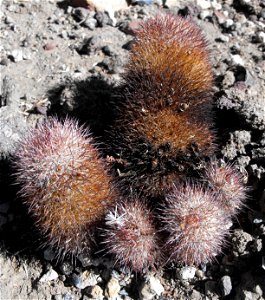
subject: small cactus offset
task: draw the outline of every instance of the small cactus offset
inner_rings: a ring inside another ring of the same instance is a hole
[[[78,253],[89,247],[91,229],[97,221],[103,218],[107,208],[114,203],[115,197],[110,185],[110,178],[107,173],[89,132],[82,127],[75,121],[68,119],[61,123],[54,117],[49,121],[41,123],[36,129],[32,129],[26,137],[21,142],[16,154],[15,166],[17,183],[21,185],[21,195],[30,212],[33,216],[41,234],[46,241],[47,245],[52,246],[65,253]]]
[[[204,175],[205,175],[204,179],[213,191],[216,194],[221,205],[228,215],[233,216],[237,214],[245,205],[247,197],[247,189],[244,184],[243,175],[231,164],[226,163],[221,165],[216,161],[212,161],[207,167]]]
[[[169,260],[178,261],[188,265],[197,265],[212,261],[217,254],[221,253],[222,248],[227,231],[227,227],[229,220],[223,210],[217,203],[215,194],[208,190],[204,190],[201,186],[186,183],[186,186],[175,186],[173,192],[166,196],[166,200],[162,212],[161,220],[163,230],[167,233],[168,237],[164,247],[169,256]]]
[[[159,264],[159,242],[156,229],[154,223],[152,212],[142,203],[140,203],[138,199],[131,202],[123,202],[117,205],[116,209],[108,213],[106,217],[106,225],[107,227],[103,234],[105,247],[108,253],[112,254],[116,263],[121,266],[125,266],[134,271],[139,272],[150,268],[154,268],[155,264]]]

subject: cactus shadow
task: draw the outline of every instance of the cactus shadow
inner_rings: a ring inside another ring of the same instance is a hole
[[[51,88],[47,93],[48,98],[51,104],[48,114],[51,115],[56,115],[60,118],[64,118],[68,116],[72,117],[78,120],[80,124],[84,124],[89,127],[96,139],[104,136],[106,130],[112,122],[115,113],[114,102],[118,101],[117,92],[118,94],[118,89],[99,76],[95,76],[84,80],[73,80],[69,78],[62,83]]]
[[[0,188],[1,192],[0,205],[0,219],[2,222],[0,230],[0,252],[8,257],[16,257],[19,261],[23,260],[31,261],[38,257],[39,257],[38,249],[38,235],[33,225],[33,221],[29,216],[24,206],[18,197],[18,187],[14,185],[12,173],[13,173],[12,166],[10,159],[2,159],[0,162]]]

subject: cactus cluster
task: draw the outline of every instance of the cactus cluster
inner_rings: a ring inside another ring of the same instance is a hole
[[[212,261],[221,251],[231,218],[237,214],[245,203],[246,191],[241,174],[230,164],[221,165],[213,158],[217,147],[213,125],[212,100],[211,93],[213,82],[213,77],[206,43],[200,29],[190,21],[173,15],[161,15],[146,21],[136,33],[135,43],[120,88],[123,92],[117,102],[117,112],[114,122],[106,134],[106,149],[109,159],[104,158],[88,130],[78,125],[77,121],[68,119],[60,123],[56,117],[40,124],[21,141],[14,159],[17,182],[21,187],[21,196],[33,217],[46,244],[55,248],[60,252],[77,254],[93,250],[92,244],[96,239],[95,230],[100,228],[101,238],[100,244],[104,251],[111,255],[116,263],[138,272],[173,261],[191,265],[196,265]]]

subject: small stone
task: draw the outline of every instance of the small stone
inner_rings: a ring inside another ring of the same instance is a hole
[[[226,275],[222,277],[220,281],[220,286],[221,292],[224,297],[230,294],[232,290],[232,284],[230,276],[229,276]]]
[[[261,287],[259,286],[261,285],[256,285],[254,289],[253,290],[254,292],[260,296],[263,296],[263,292]]]
[[[8,65],[8,59],[6,58],[2,58],[0,62],[1,65],[6,66]]]
[[[89,10],[82,7],[77,7],[79,8],[76,8],[72,10],[72,14],[78,22],[82,22],[83,21],[87,18],[89,14]]]
[[[242,293],[242,298],[240,299],[245,300],[260,300],[261,298],[255,293],[249,292],[251,291],[243,290]]]
[[[83,289],[89,286],[93,286],[97,284],[100,280],[100,277],[92,272],[86,271],[79,275],[73,274],[72,277],[73,284],[78,288],[81,289]]]
[[[90,257],[85,255],[80,254],[78,257],[78,259],[81,263],[84,268],[85,268],[92,265],[92,262]]]
[[[252,241],[253,239],[251,235],[244,231],[240,229],[238,229],[234,231],[232,241],[234,251],[242,255],[243,254],[247,251],[246,250],[248,243]]]
[[[116,299],[121,288],[119,283],[118,279],[117,279],[113,277],[111,277],[111,278],[108,282],[106,288],[105,295],[111,299]]]
[[[23,60],[23,51],[20,49],[14,49],[11,53],[10,58],[11,56],[11,58],[14,62],[18,62]]]
[[[94,30],[96,28],[97,24],[97,20],[93,18],[87,18],[83,24],[84,26],[91,30]]]
[[[264,46],[265,44],[265,32],[261,31],[259,32],[257,32],[256,36],[257,42],[259,42],[263,44]]]
[[[155,296],[159,296],[164,292],[164,288],[161,283],[160,280],[152,275],[146,277],[145,281],[140,290],[140,298],[143,300],[150,300],[154,298]]]
[[[193,279],[195,275],[196,269],[195,267],[184,267],[179,270],[178,269],[177,276],[177,277],[182,280],[186,280]]]
[[[218,37],[218,41],[225,42],[223,43],[228,43],[230,39],[229,38],[227,35],[222,34]]]
[[[199,279],[203,279],[205,277],[205,273],[201,270],[199,270],[197,269],[195,273],[195,274]]]
[[[235,83],[235,77],[233,72],[231,71],[227,71],[225,74],[224,78],[222,84],[223,82],[223,85],[225,88],[230,87]]]
[[[211,2],[212,9],[213,8],[216,10],[221,10],[222,8],[222,7],[221,3],[219,3],[215,0]]]
[[[239,65],[244,66],[244,62],[241,56],[237,54],[235,55],[231,55],[231,60],[233,65]]]
[[[50,270],[45,274],[41,277],[39,281],[42,282],[46,282],[56,280],[58,277],[58,273],[54,270],[52,269]]]
[[[107,25],[111,25],[112,27],[113,23],[113,22],[109,15],[109,14],[100,11],[96,13],[95,18],[98,23],[99,27],[105,27]]]
[[[23,52],[23,59],[26,60],[30,60],[31,58],[32,53],[31,52],[29,49],[25,49]]]
[[[91,298],[97,300],[103,300],[104,298],[103,291],[101,287],[97,285],[94,285],[96,286],[92,287],[90,294]]]
[[[210,1],[204,0],[197,0],[196,3],[197,1],[197,5],[198,5],[203,9],[208,9],[212,6],[211,5]]]
[[[73,267],[69,262],[65,261],[60,265],[60,269],[63,274],[67,276],[71,274],[73,271]]]
[[[75,295],[74,295],[70,293],[67,293],[63,295],[63,300],[75,300],[76,299]]]
[[[223,24],[224,27],[226,28],[230,28],[234,23],[235,22],[231,19],[227,19]]]
[[[56,253],[51,249],[46,249],[44,252],[44,259],[48,261],[50,261],[54,260],[54,259],[56,255]]]
[[[210,16],[212,16],[212,12],[208,10],[202,10],[200,14],[200,18],[203,20]]]

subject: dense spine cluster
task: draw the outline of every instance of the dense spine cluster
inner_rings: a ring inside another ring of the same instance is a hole
[[[111,188],[110,178],[88,131],[78,125],[76,121],[68,119],[62,123],[54,118],[49,121],[42,123],[35,129],[31,130],[27,136],[22,140],[17,151],[15,164],[17,181],[21,186],[21,194],[41,233],[44,237],[48,245],[52,246],[65,253],[69,252],[74,253],[82,252],[89,247],[91,230],[98,220],[104,217],[105,211],[115,202],[115,196]]]

